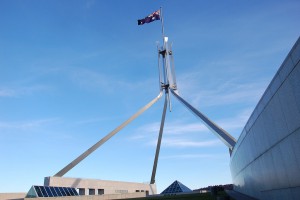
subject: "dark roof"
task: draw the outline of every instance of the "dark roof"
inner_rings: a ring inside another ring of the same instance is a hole
[[[192,192],[192,190],[188,188],[188,187],[184,185],[180,182],[176,180],[177,181],[175,181],[160,194],[172,194],[179,193]]]
[[[46,197],[53,197],[72,196],[78,196],[78,194],[75,188],[67,187],[62,187],[44,186],[32,186],[26,196],[26,198]]]

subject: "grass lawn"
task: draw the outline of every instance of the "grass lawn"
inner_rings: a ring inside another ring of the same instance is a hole
[[[217,200],[217,197],[211,195],[211,193],[194,193],[190,194],[177,195],[163,196],[154,196],[139,198],[133,198],[130,200],[187,200],[185,199],[192,200]],[[218,195],[218,197],[223,197],[227,196],[225,192],[219,192]]]

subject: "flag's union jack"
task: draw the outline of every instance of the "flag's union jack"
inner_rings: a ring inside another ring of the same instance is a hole
[[[160,20],[160,10],[158,10],[154,12],[143,19],[139,19],[138,21],[138,25],[143,25],[143,24],[152,22],[156,20]]]

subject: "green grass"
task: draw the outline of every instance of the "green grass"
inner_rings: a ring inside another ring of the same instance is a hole
[[[139,198],[131,198],[131,200],[187,200],[185,199],[192,200],[214,200],[218,199],[210,194],[212,193],[194,193],[190,194],[175,195],[163,196],[154,196]],[[226,196],[226,193],[224,192],[218,192],[218,196]]]

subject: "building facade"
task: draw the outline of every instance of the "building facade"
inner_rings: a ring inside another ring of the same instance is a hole
[[[286,58],[263,95],[245,126],[232,152],[230,166],[234,186],[234,190],[259,199],[286,199],[295,200],[300,198],[300,62],[300,40],[299,37],[296,43]]]
[[[44,182],[44,186],[48,186],[67,187],[76,188],[80,196],[81,195],[93,195],[114,194],[118,194],[137,193],[144,192],[148,195],[156,194],[157,190],[156,189],[156,184],[150,184],[130,182],[112,181],[105,180],[89,179],[76,178],[56,177],[45,177]]]

